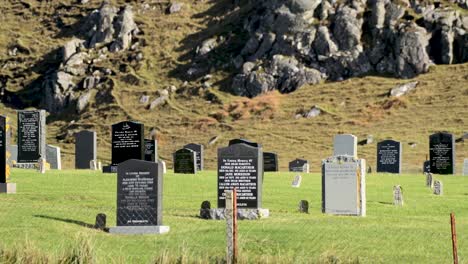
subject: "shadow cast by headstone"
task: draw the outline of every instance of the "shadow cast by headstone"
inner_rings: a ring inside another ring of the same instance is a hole
[[[99,230],[100,229],[96,229],[94,225],[81,221],[77,220],[62,218],[44,215],[32,215],[35,217],[40,218],[57,221],[78,225],[83,227],[95,230]],[[110,231],[106,228],[102,231],[106,232]]]
[[[393,203],[389,202],[383,202],[379,201],[378,203],[380,204],[389,205],[393,205]]]

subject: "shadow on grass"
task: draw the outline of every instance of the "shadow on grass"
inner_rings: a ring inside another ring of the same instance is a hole
[[[82,221],[70,219],[56,217],[43,215],[33,215],[34,217],[41,218],[45,219],[58,221],[62,222],[69,223],[92,229],[96,230],[100,230],[94,227],[96,226],[93,225]],[[107,232],[108,232],[108,228],[106,228],[102,231]]]

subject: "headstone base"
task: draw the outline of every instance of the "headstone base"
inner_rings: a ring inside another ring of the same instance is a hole
[[[117,227],[113,227],[109,228],[109,233],[114,234],[132,235],[143,234],[162,234],[167,233],[171,230],[169,226],[115,226]]]
[[[14,168],[27,169],[38,169],[38,163],[17,163],[13,165]]]
[[[259,208],[257,209],[238,209],[237,216],[239,221],[240,220],[256,220],[266,218],[268,218],[270,214],[269,209],[265,209]],[[225,208],[215,208],[213,209],[200,209],[200,217],[204,219],[213,220],[224,220],[226,219],[225,214]]]
[[[0,183],[0,193],[15,194],[16,194],[16,183]]]
[[[103,166],[102,170],[104,174],[105,173],[117,173],[117,170],[118,166],[114,165],[109,165],[107,166]]]

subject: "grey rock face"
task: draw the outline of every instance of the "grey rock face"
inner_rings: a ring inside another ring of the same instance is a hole
[[[433,64],[428,55],[426,49],[427,49],[429,37],[425,29],[415,25],[411,25],[407,28],[401,28],[399,36],[395,48],[395,52],[397,65],[396,72],[397,76],[403,78],[411,78],[421,73],[427,72],[429,66]]]
[[[133,14],[131,6],[126,6],[123,10],[118,16],[115,22],[115,31],[117,32],[117,36],[114,40],[110,48],[110,51],[114,52],[116,51],[125,50],[129,48],[131,44],[132,40],[132,36],[136,35],[139,30],[133,18]]]

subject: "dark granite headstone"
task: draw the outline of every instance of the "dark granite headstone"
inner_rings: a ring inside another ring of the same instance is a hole
[[[309,171],[309,163],[307,160],[301,159],[295,159],[289,163],[289,171],[292,172],[301,172],[308,173]]]
[[[268,152],[264,152],[263,155],[264,167],[264,171],[267,172],[275,172],[279,170],[278,167],[278,156],[276,153]]]
[[[145,160],[148,161],[156,162],[158,158],[158,150],[157,141],[155,140],[149,139],[145,139],[144,142],[145,146],[144,153]]]
[[[237,189],[237,206],[240,208],[261,208],[262,200],[262,176],[263,154],[261,148],[241,143],[242,144],[234,144],[227,147],[218,149],[218,208],[225,208],[225,191],[230,190]]]
[[[174,168],[174,173],[191,174],[195,174],[197,171],[197,167],[196,152],[193,152],[195,151],[188,149],[184,148],[176,151],[173,155],[174,161],[173,160]]]
[[[390,173],[397,173],[397,174],[401,173],[402,150],[402,146],[400,142],[392,140],[385,140],[377,143],[377,172]]]
[[[162,225],[162,206],[163,178],[162,165],[159,163],[145,161],[141,160],[131,159],[119,164],[118,169],[117,192],[117,226],[158,226]]]
[[[424,161],[423,166],[423,173],[429,173],[430,171],[430,161]]]
[[[125,121],[112,125],[112,165],[117,165],[127,160],[131,159],[135,159],[144,160],[144,124],[129,121]]]
[[[299,203],[299,212],[303,213],[307,213],[308,215],[309,211],[309,202],[306,200],[301,200]]]
[[[95,229],[104,230],[106,229],[106,214],[102,213],[98,213],[100,214],[97,214],[94,227]]]
[[[249,145],[253,147],[257,147],[257,148],[261,147],[261,145],[255,142],[250,141],[245,139],[233,139],[229,141],[229,146],[236,144],[245,144]]]
[[[0,184],[6,184],[10,177],[10,165],[11,167],[10,158],[9,148],[10,140],[10,126],[8,118],[0,115]]]
[[[42,158],[46,159],[46,114],[44,110],[37,111],[18,111],[18,163],[37,163],[41,157]]]
[[[95,131],[90,131],[84,130],[75,134],[75,169],[90,169],[90,161],[97,160],[97,137]]]
[[[430,161],[430,172],[434,174],[454,174],[455,170],[455,140],[452,134],[446,133],[436,133],[431,135],[429,139]]]
[[[186,145],[183,148],[189,149],[195,152],[196,153],[197,167],[197,171],[202,171],[204,167],[204,146],[200,144],[191,143]]]

